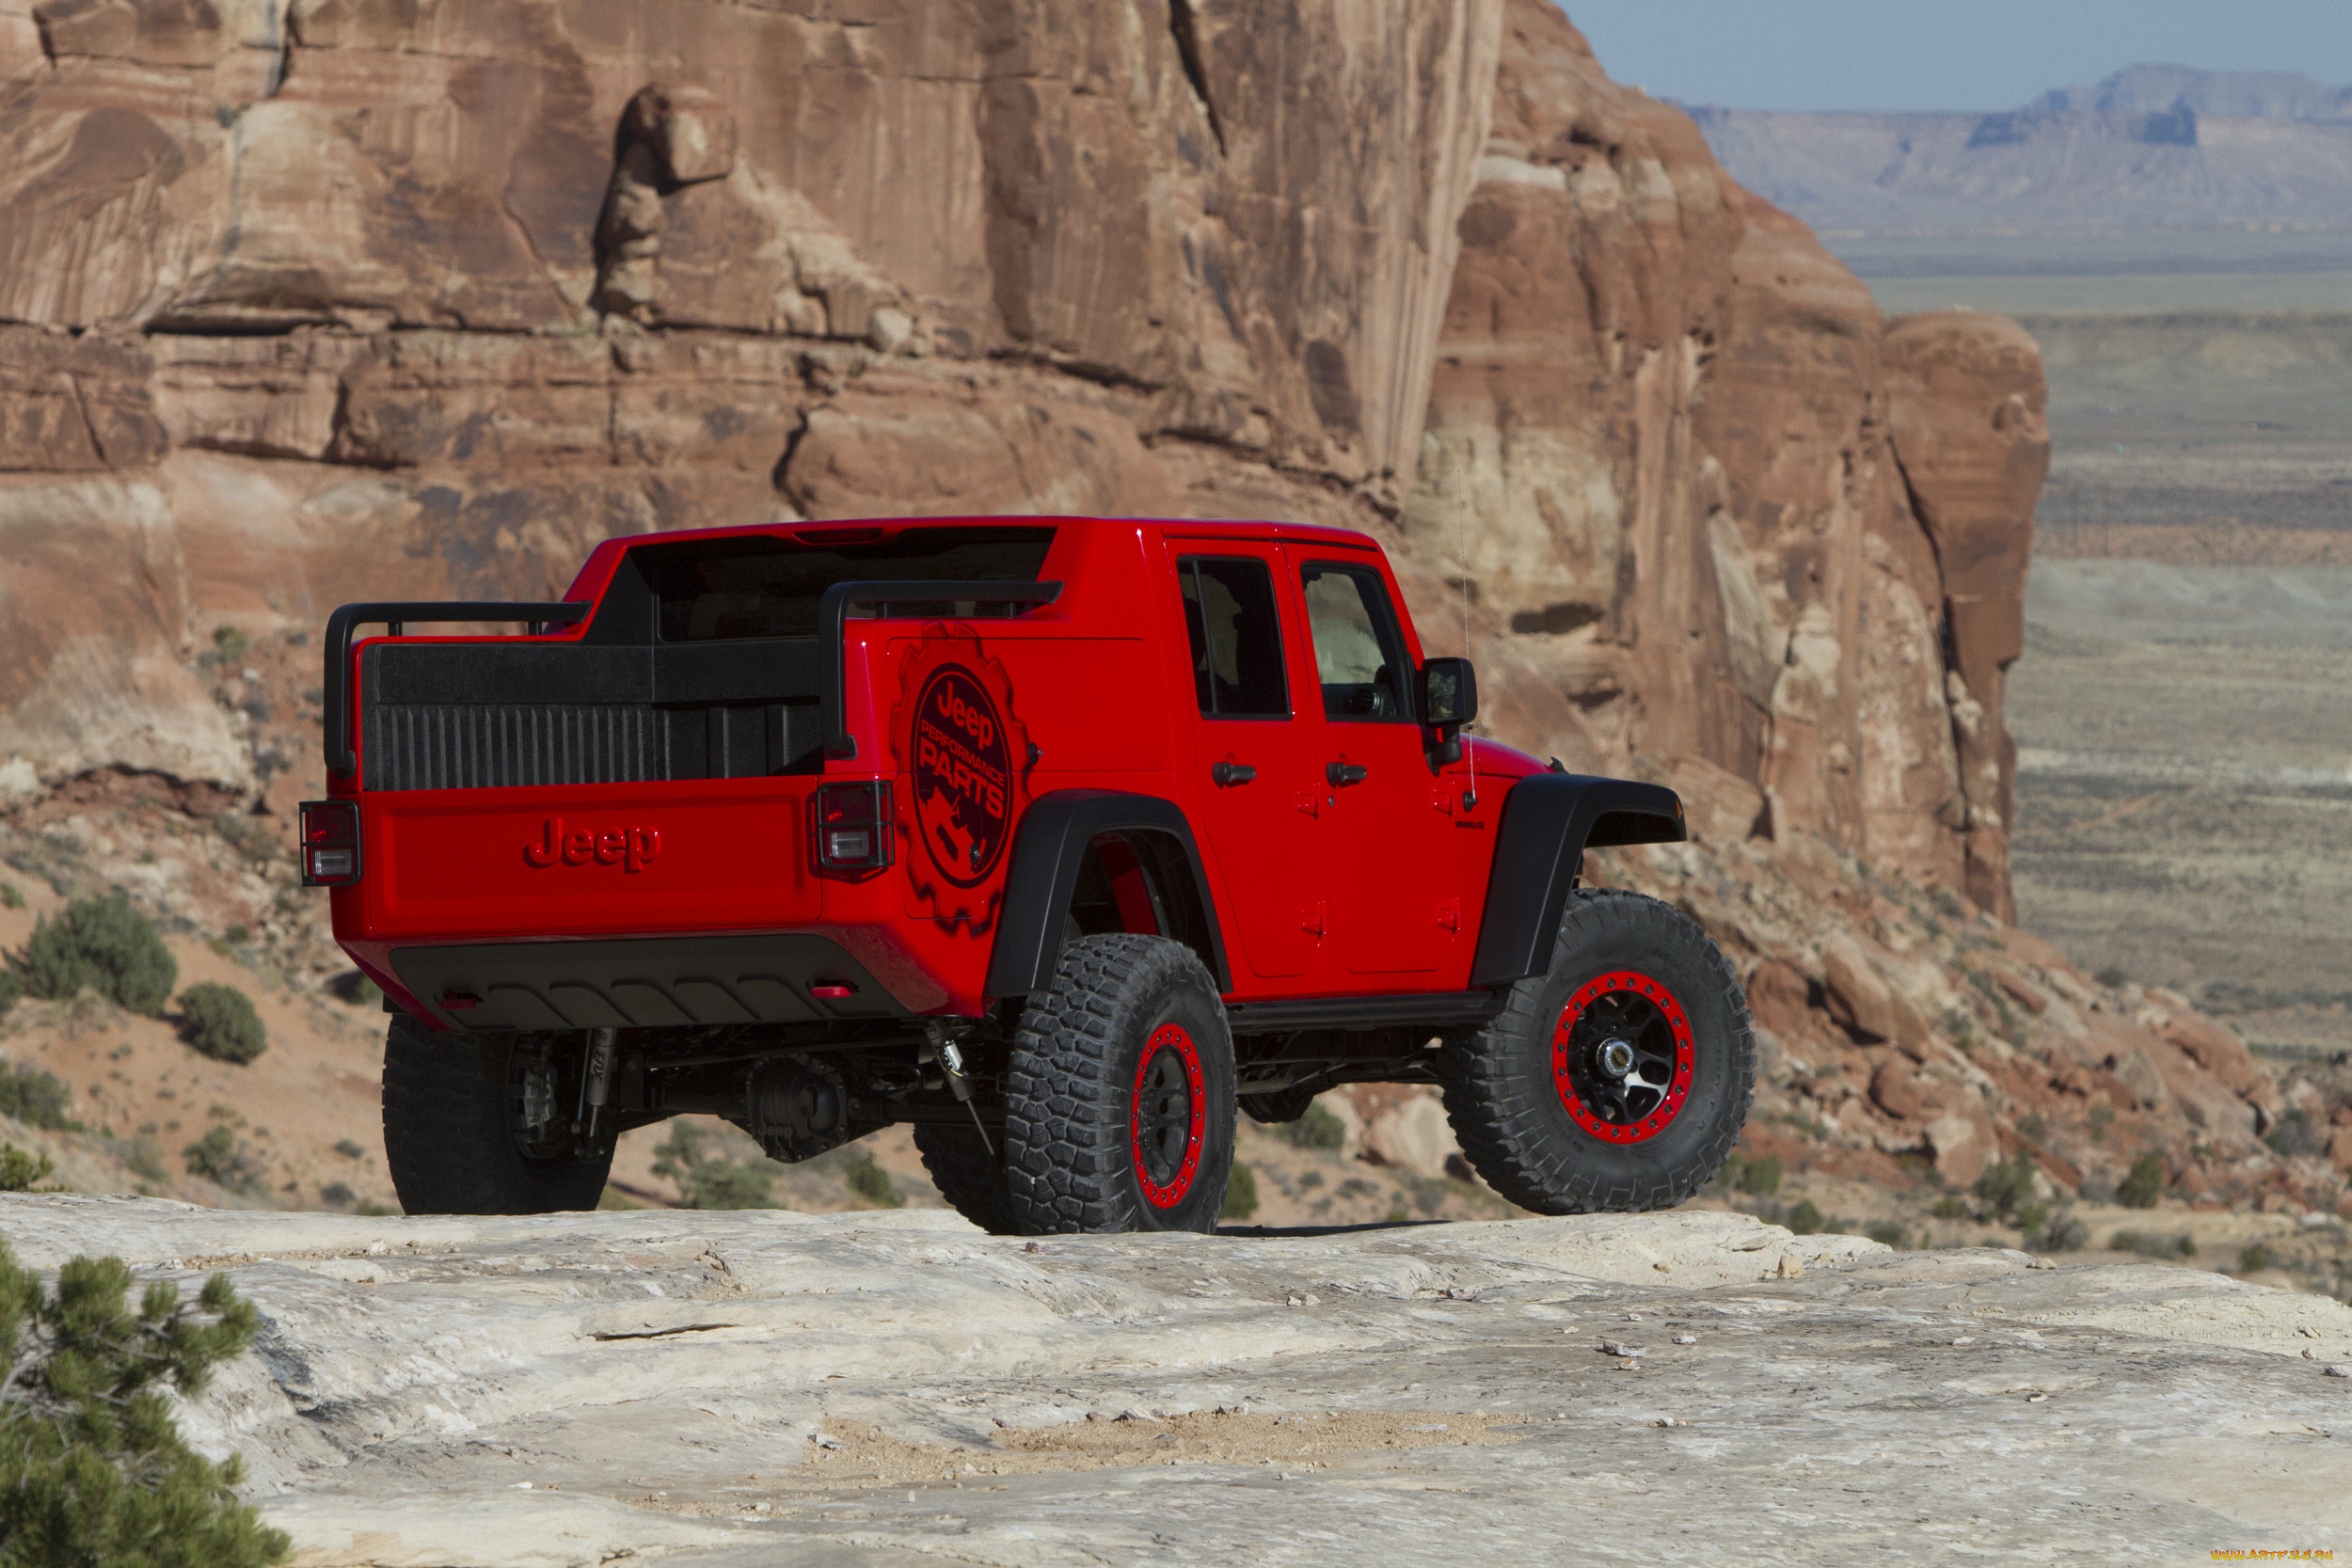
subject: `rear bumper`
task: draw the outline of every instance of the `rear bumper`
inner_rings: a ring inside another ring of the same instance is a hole
[[[377,960],[423,1008],[426,1020],[447,1029],[466,1031],[682,1026],[741,1023],[804,1023],[910,1017],[912,1011],[838,941],[823,933],[784,932],[645,938],[388,946]]]

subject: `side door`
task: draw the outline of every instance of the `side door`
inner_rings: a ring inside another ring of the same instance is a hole
[[[1318,821],[1311,690],[1298,692],[1300,629],[1279,590],[1284,563],[1279,547],[1238,541],[1169,539],[1185,627],[1197,721],[1193,727],[1193,822],[1218,881],[1225,930],[1236,938],[1245,967],[1260,978],[1288,978],[1307,974],[1321,947],[1325,900]]]
[[[1366,558],[1336,559],[1291,546],[1309,628],[1320,699],[1311,730],[1321,743],[1315,757],[1317,780],[1326,784],[1323,844],[1331,912],[1329,938],[1347,972],[1367,976],[1436,971],[1450,958],[1462,919],[1455,890],[1453,818],[1444,780],[1433,769],[1412,701],[1414,666],[1383,573]]]

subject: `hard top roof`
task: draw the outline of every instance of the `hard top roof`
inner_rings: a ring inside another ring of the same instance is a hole
[[[1250,519],[1131,518],[1051,515],[977,515],[825,519],[821,521],[787,522],[660,531],[607,541],[606,546],[630,547],[676,542],[758,536],[781,537],[810,545],[859,542],[888,537],[908,529],[938,527],[1064,527],[1140,528],[1181,534],[1298,541],[1377,549],[1375,539],[1358,531],[1318,525]]]

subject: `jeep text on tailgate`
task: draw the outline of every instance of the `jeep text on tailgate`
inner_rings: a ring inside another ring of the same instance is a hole
[[[1546,1213],[1669,1206],[1713,1175],[1752,1099],[1754,1049],[1740,989],[1716,947],[1689,918],[1650,898],[1579,886],[1585,847],[1682,839],[1681,805],[1664,787],[1564,773],[1494,742],[1464,743],[1477,689],[1467,660],[1423,657],[1381,550],[1359,533],[1289,525],[1020,517],[877,521],[707,531],[607,542],[559,603],[351,605],[334,612],[326,635],[328,799],[302,808],[305,881],[331,889],[337,939],[388,998],[383,1113],[390,1172],[410,1212],[532,1212],[596,1205],[620,1132],[687,1111],[726,1117],[787,1162],[905,1121],[942,1193],[993,1231],[1210,1230],[1223,1202],[1238,1110],[1268,1123],[1296,1119],[1320,1089],[1364,1080],[1434,1084],[1478,1173],[1512,1202]],[[415,635],[453,623],[515,623],[510,635]]]

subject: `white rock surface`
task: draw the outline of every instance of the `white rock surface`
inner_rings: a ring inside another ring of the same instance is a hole
[[[1797,1237],[1741,1216],[1699,1212],[1265,1237],[990,1238],[941,1213],[625,1212],[503,1219],[387,1219],[203,1211],[143,1198],[0,1197],[0,1230],[27,1263],[109,1252],[167,1276],[226,1267],[268,1317],[261,1350],[184,1418],[206,1448],[244,1449],[263,1511],[296,1539],[299,1564],[563,1568],[626,1558],[695,1564],[1537,1562],[1581,1560],[1804,1562],[1947,1557],[2171,1560],[2223,1547],[2352,1548],[2352,1385],[2323,1370],[2352,1356],[2352,1308],[2202,1273],[2140,1265],[2051,1269],[2012,1252],[1895,1253],[1853,1237]]]

